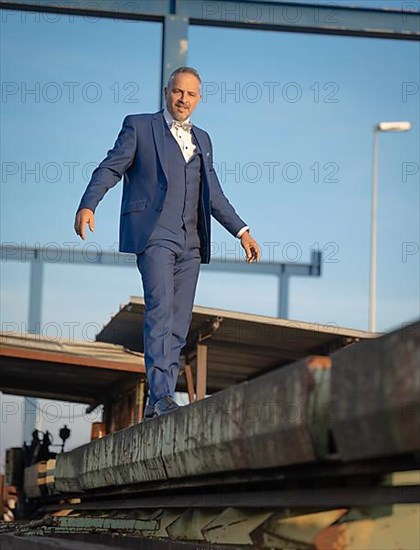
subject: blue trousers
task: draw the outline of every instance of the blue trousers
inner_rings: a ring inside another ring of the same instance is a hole
[[[181,350],[185,345],[191,319],[201,260],[199,248],[182,247],[169,241],[155,241],[151,240],[144,251],[137,255],[137,266],[141,275],[144,293],[145,306],[143,328],[143,338],[146,372],[150,391],[148,405],[152,406],[162,397],[174,395],[180,366],[179,362]]]

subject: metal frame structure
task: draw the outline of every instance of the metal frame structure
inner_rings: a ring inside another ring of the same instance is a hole
[[[135,264],[135,255],[122,253],[95,250],[93,257],[92,252],[70,248],[55,247],[53,251],[53,257],[48,256],[49,250],[31,246],[2,243],[0,247],[0,258],[2,262],[12,261],[31,262],[30,279],[30,300],[28,322],[28,332],[38,332],[41,321],[44,263],[60,263],[116,266],[133,268]],[[279,287],[278,316],[282,318],[288,318],[288,300],[289,280],[291,276],[321,276],[322,252],[312,250],[310,263],[264,262],[248,264],[243,261],[227,260],[215,258],[209,264],[202,264],[203,271],[217,271],[250,274],[267,275],[274,275],[278,277]]]

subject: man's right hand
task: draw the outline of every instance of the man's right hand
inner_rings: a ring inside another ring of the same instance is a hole
[[[94,230],[94,215],[93,211],[87,208],[82,208],[77,212],[75,220],[74,227],[76,234],[80,236],[85,241],[85,228],[86,224],[89,224],[89,228],[92,233]]]

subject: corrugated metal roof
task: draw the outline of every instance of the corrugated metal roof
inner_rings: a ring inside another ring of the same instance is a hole
[[[15,348],[36,350],[48,352],[60,353],[66,355],[95,358],[99,360],[138,364],[143,364],[143,353],[128,349],[121,345],[96,341],[74,340],[60,338],[56,338],[29,333],[17,333],[13,331],[0,331],[0,344],[1,354],[11,347]]]
[[[140,376],[145,376],[144,357],[142,353],[127,349],[124,346],[110,343],[53,338],[34,334],[0,331],[0,392],[93,404],[102,403],[114,394],[118,387],[128,383],[138,381]]]
[[[195,351],[198,340],[208,346],[208,391],[213,392],[254,377],[262,373],[313,354],[326,354],[358,341],[379,336],[380,334],[342,327],[336,325],[326,326],[305,322],[206,307],[196,305],[193,309],[192,319],[185,349],[186,360],[194,369],[196,365]],[[137,351],[143,351],[143,325],[144,303],[143,297],[131,296],[129,302],[121,307],[97,336],[98,341],[116,343]],[[184,378],[179,378],[178,390],[185,389]]]

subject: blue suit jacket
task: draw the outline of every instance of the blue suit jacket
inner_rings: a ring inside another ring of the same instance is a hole
[[[82,197],[77,210],[88,208],[94,212],[107,191],[112,187],[124,176],[123,191],[120,215],[119,252],[142,253],[158,219],[165,200],[169,170],[165,148],[163,110],[153,114],[136,114],[126,116],[113,148],[109,150],[106,157],[93,172],[89,183]],[[198,218],[198,228],[201,244],[201,263],[210,262],[211,215],[234,236],[247,224],[238,215],[224,194],[213,166],[212,145],[208,133],[194,125],[193,133],[203,159]]]

